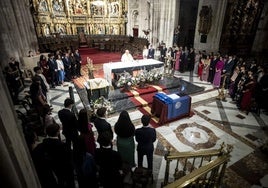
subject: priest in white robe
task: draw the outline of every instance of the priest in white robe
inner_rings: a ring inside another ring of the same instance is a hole
[[[122,56],[121,58],[121,62],[133,62],[134,61],[133,57],[129,52],[129,50],[125,50],[125,52]]]

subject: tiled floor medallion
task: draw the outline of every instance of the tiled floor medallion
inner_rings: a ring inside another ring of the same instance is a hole
[[[208,128],[198,124],[195,121],[194,123],[184,124],[182,124],[175,129],[174,131],[177,137],[182,143],[191,147],[195,150],[204,149],[208,149],[214,147],[219,139],[214,133],[211,129]]]

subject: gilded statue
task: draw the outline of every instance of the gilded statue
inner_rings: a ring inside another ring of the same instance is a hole
[[[46,0],[40,0],[38,8],[38,11],[43,12],[44,12],[48,11],[48,5]]]
[[[63,9],[62,0],[60,0],[60,3],[59,0],[54,0],[53,3],[53,10],[57,12],[61,12],[65,9]]]

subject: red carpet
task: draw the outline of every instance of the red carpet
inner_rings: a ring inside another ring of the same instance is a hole
[[[93,60],[93,64],[101,64],[111,62],[117,62],[121,60],[121,58],[122,54],[118,52],[110,52],[102,51],[98,49],[94,48],[88,48],[84,47],[86,48],[80,48],[79,50],[82,60],[82,65],[87,64],[87,57],[91,58]]]
[[[158,92],[150,92],[152,93],[140,94],[139,96],[135,97],[131,97],[130,100],[137,106],[147,106],[147,105],[152,103],[153,99],[153,96]]]

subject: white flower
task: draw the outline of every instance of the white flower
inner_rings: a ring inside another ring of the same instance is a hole
[[[102,96],[96,100],[93,104],[93,108],[96,110],[102,107],[105,107],[110,114],[113,110],[113,108],[110,102],[111,101],[109,101],[105,98]]]

